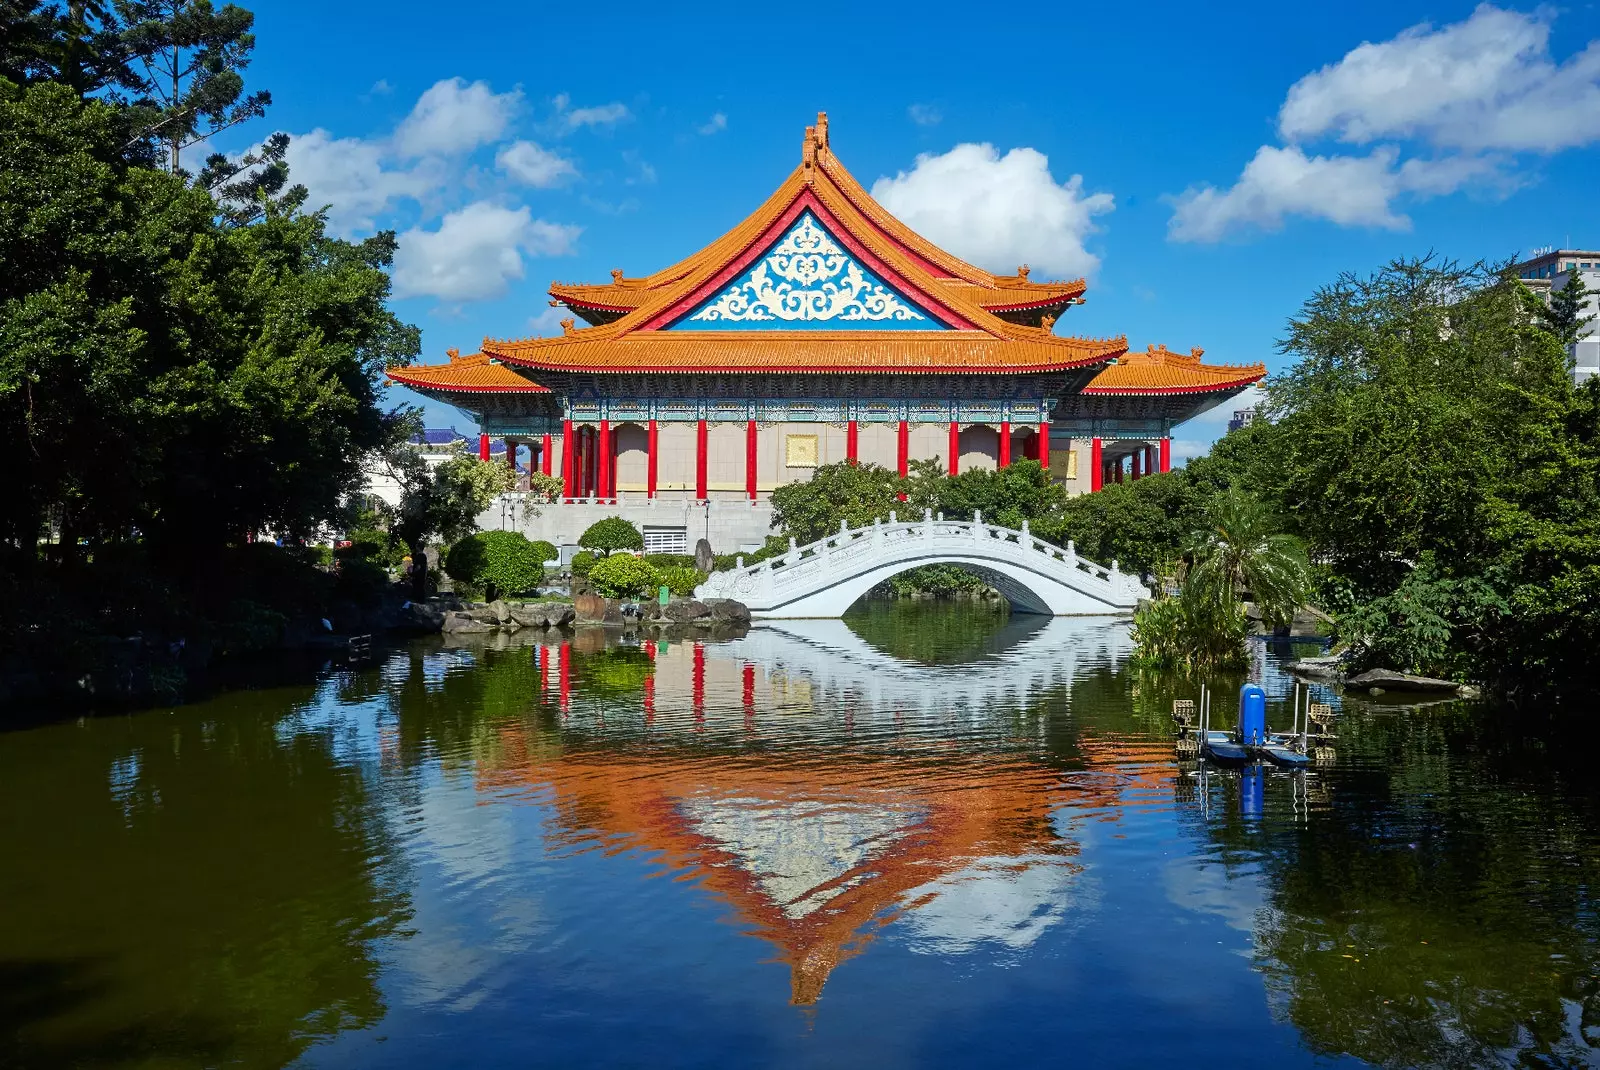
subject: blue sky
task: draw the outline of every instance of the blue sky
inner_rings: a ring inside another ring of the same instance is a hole
[[[1088,302],[1064,316],[1057,333],[1128,336],[1131,346],[1203,347],[1209,362],[1283,364],[1273,345],[1301,301],[1341,271],[1367,272],[1393,256],[1507,257],[1544,245],[1600,246],[1600,15],[1593,1],[1557,8],[1403,3],[1240,7],[1159,4],[1001,7],[977,23],[974,5],[725,5],[600,6],[245,3],[257,13],[257,55],[246,78],[275,97],[266,122],[228,134],[235,151],[273,129],[297,136],[290,162],[342,234],[400,231],[396,310],[423,329],[424,361],[443,361],[446,347],[559,331],[543,290],[552,279],[604,281],[613,267],[641,275],[697,250],[756,207],[798,162],[803,127],[826,109],[836,155],[908,222],[957,253],[1000,272],[1029,262],[1035,278],[1089,276]],[[1220,412],[1180,430],[1179,455],[1204,448],[1227,418]],[[427,402],[428,423],[471,429],[456,411]]]

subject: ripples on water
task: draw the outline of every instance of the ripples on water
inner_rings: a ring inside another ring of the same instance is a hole
[[[876,606],[847,622],[783,622],[732,640],[654,644],[593,631],[554,645],[530,636],[456,646],[428,640],[303,688],[233,693],[199,705],[0,735],[0,1066],[988,1065],[1003,1059],[1140,1066],[1184,1059],[1206,1065],[1595,1065],[1600,1034],[1593,898],[1600,857],[1583,749],[1523,738],[1516,720],[1448,702],[1414,710],[1359,701],[1343,711],[1337,762],[1308,776],[1212,773],[1174,760],[1167,710],[1193,683],[1128,671],[1126,625],[925,606]],[[1269,657],[1262,671],[1274,724],[1286,720],[1289,683]],[[1238,680],[1214,679],[1219,713]]]

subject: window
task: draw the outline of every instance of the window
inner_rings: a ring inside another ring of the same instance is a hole
[[[663,527],[646,525],[642,531],[645,554],[683,554],[688,553],[686,527]]]

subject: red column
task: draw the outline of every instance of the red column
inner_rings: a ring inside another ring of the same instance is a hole
[[[846,457],[848,464],[856,464],[858,460],[858,426],[857,421],[851,420],[847,422],[846,437]]]
[[[574,432],[572,421],[568,419],[563,421],[563,453],[562,462],[563,496],[569,499],[575,497]]]
[[[1000,427],[998,458],[998,468],[1007,468],[1011,462],[1011,433],[1009,421],[1003,421]]]
[[[902,478],[908,476],[909,466],[909,425],[907,420],[900,420],[898,426],[897,457],[898,473]]]
[[[648,427],[647,463],[647,497],[654,498],[656,494],[658,463],[657,459],[658,439],[658,426],[656,420],[650,419]]]
[[[541,449],[541,473],[547,476],[552,475],[552,454],[553,450],[552,435],[547,433],[543,435]]]
[[[487,462],[490,458],[490,437],[486,434],[480,434],[479,441],[479,459]]]
[[[1171,468],[1171,441],[1170,437],[1163,437],[1160,441],[1159,451],[1160,455],[1160,472],[1170,472]]]
[[[1091,456],[1090,460],[1091,492],[1096,492],[1102,489],[1104,473],[1102,440],[1098,436],[1091,439]]]
[[[601,419],[598,434],[597,463],[598,470],[597,487],[598,496],[604,499],[614,496],[612,445],[608,419]]]
[[[1113,473],[1115,482],[1119,484],[1124,481],[1124,458],[1118,457],[1114,463]]]
[[[515,440],[508,438],[505,440],[506,450],[506,464],[508,469],[511,473],[514,481],[517,474],[517,465],[516,460],[519,447],[519,443]]]
[[[596,446],[596,430],[592,427],[585,427],[585,433],[584,450],[585,458],[586,497],[594,497],[599,493],[598,474],[598,466],[599,458]]]
[[[753,501],[757,499],[758,488],[757,479],[757,454],[758,446],[757,441],[758,431],[756,421],[750,420],[747,424],[746,460],[747,464],[746,480],[748,497]]]
[[[1050,431],[1047,417],[1040,421],[1038,432],[1037,454],[1042,468],[1048,470],[1049,466],[1050,442]]]
[[[704,500],[708,498],[707,483],[708,455],[708,433],[706,420],[698,420],[697,429],[696,488],[696,500]]]
[[[951,477],[959,474],[959,424],[953,420],[949,426],[949,455],[948,472]]]
[[[1131,462],[1131,481],[1138,481],[1142,476],[1142,463],[1144,451],[1140,450],[1132,455]]]

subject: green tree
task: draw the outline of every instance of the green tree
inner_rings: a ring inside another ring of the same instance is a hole
[[[1577,342],[1584,327],[1595,319],[1594,314],[1587,312],[1587,301],[1596,293],[1586,287],[1582,275],[1576,268],[1568,273],[1567,281],[1561,288],[1552,290],[1547,305],[1540,310],[1542,323],[1558,340],[1562,346],[1570,346]]]
[[[601,559],[594,563],[588,573],[588,580],[598,594],[607,597],[641,597],[654,592],[662,582],[662,572],[640,558],[625,554],[616,554]]]
[[[401,502],[391,513],[390,531],[411,549],[413,597],[419,600],[427,596],[427,546],[436,539],[453,543],[473,533],[478,515],[500,494],[509,490],[513,479],[505,465],[482,461],[461,452],[431,468],[415,450],[405,445],[390,453],[387,464],[402,486]]]
[[[231,3],[216,9],[210,0],[117,0],[118,13],[126,26],[121,37],[143,71],[141,109],[150,113],[147,134],[165,145],[168,168],[174,175],[181,172],[181,151],[244,121],[262,116],[272,99],[266,90],[245,94],[242,70],[248,66],[254,46],[253,14]]]
[[[910,482],[899,477],[897,473],[876,464],[842,462],[818,467],[807,482],[786,484],[775,489],[772,495],[773,525],[804,544],[838,531],[842,520],[853,528],[869,524],[875,519],[886,519],[891,511],[898,510],[908,516],[913,510],[912,504],[899,502],[898,496],[910,489]]]
[[[1303,546],[1298,538],[1281,533],[1270,511],[1258,500],[1235,488],[1217,496],[1205,508],[1204,526],[1194,534],[1188,551],[1193,560],[1184,585],[1220,603],[1231,604],[1247,593],[1262,611],[1264,619],[1287,624],[1304,600],[1309,583],[1309,566]]]
[[[483,589],[486,599],[492,601],[505,594],[521,594],[535,589],[542,582],[544,557],[538,545],[516,531],[483,531],[469,535],[457,542],[445,557],[445,572],[457,582]]]
[[[604,518],[589,527],[579,538],[579,545],[602,554],[608,554],[621,550],[643,550],[643,536],[636,526],[622,518],[613,516]]]

